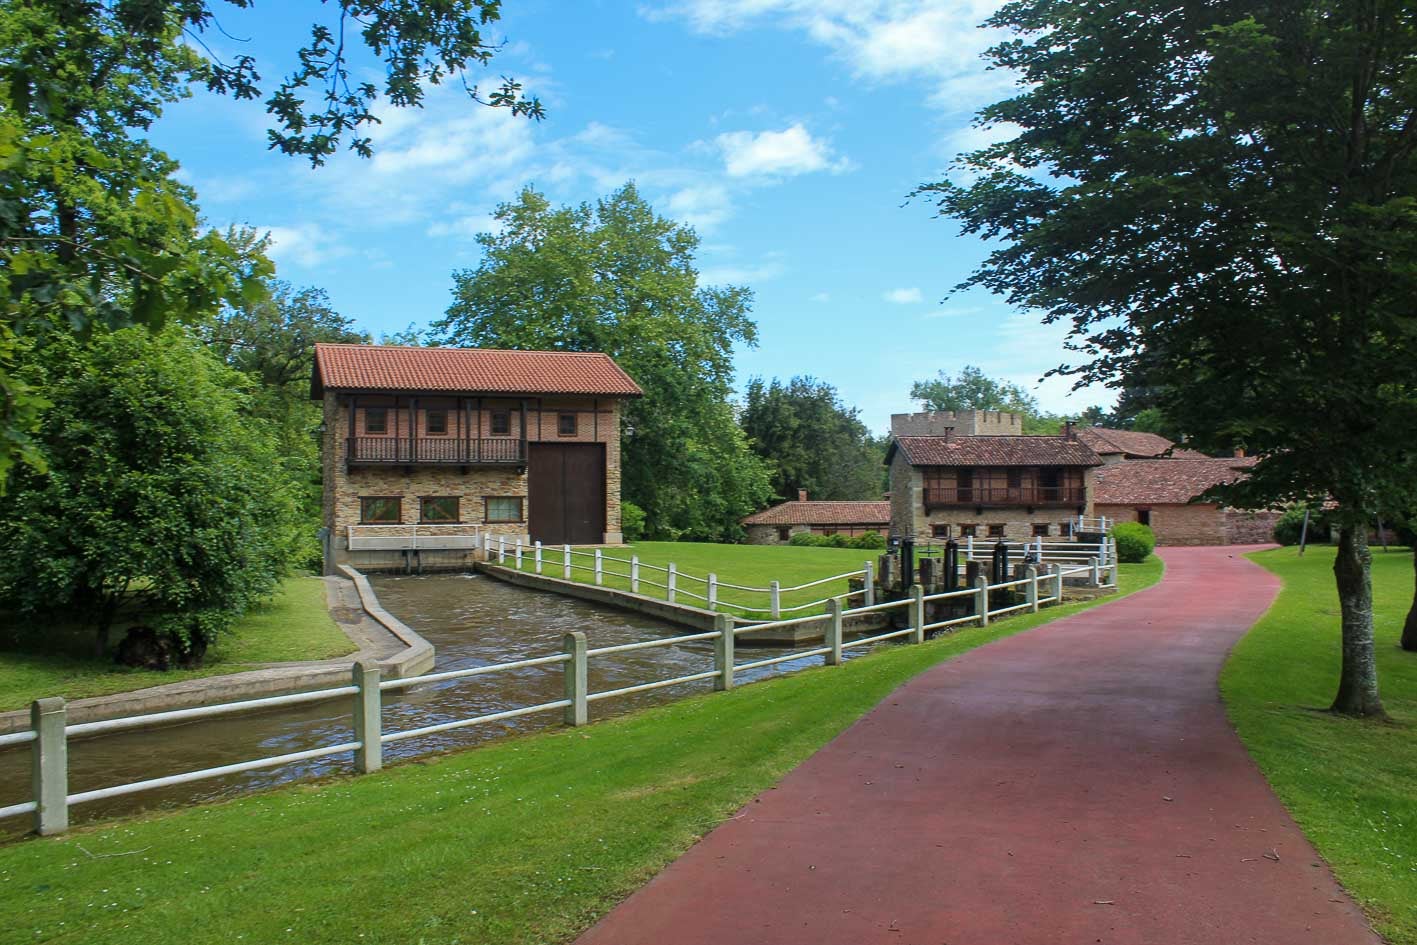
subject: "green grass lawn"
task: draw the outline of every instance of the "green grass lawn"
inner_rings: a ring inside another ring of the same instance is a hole
[[[318,577],[303,576],[286,579],[271,603],[247,614],[232,631],[212,648],[203,667],[193,670],[154,671],[120,667],[108,659],[85,658],[66,652],[33,653],[0,650],[0,710],[20,709],[39,697],[60,696],[72,699],[116,693],[193,678],[237,672],[265,663],[331,658],[353,652],[355,648],[331,618],[325,606],[324,585]],[[57,644],[56,649],[74,649]]]
[[[604,549],[605,586],[629,591],[628,573],[630,556],[637,556],[643,564],[664,567],[673,562],[679,573],[676,585],[680,591],[707,597],[707,576],[714,573],[721,582],[763,588],[776,579],[784,588],[862,569],[868,560],[873,566],[882,551],[777,545],[733,545],[685,542],[638,542],[625,547]],[[831,583],[781,595],[781,605],[784,609],[848,591],[846,578]],[[719,603],[767,609],[770,594],[719,587]],[[593,559],[573,553],[572,579],[587,584],[595,582]],[[667,583],[665,574],[642,567],[640,593],[664,599],[665,590],[643,582]],[[561,578],[563,553],[558,545],[544,549],[545,575]],[[768,619],[768,613],[747,613],[724,605],[726,611],[755,619]],[[677,602],[704,608],[704,602],[681,593]],[[818,608],[786,613],[783,617],[802,616],[822,610]],[[524,555],[523,570],[533,569],[530,551]],[[861,605],[860,597],[851,600],[852,607]]]
[[[913,645],[889,646],[839,667],[810,670],[593,724],[504,741],[359,778],[339,778],[0,848],[0,942],[137,943],[272,943],[528,943],[567,942],[758,792],[765,789],[904,682],[934,664],[983,644],[1114,598],[1058,606]],[[1122,565],[1121,588],[1125,593],[1149,585],[1162,575],[1155,558],[1143,565]]]
[[[1222,688],[1232,722],[1281,799],[1383,935],[1396,945],[1417,945],[1417,726],[1417,655],[1398,649],[1401,624],[1414,593],[1411,553],[1374,551],[1373,564],[1377,655],[1382,696],[1395,724],[1361,722],[1324,713],[1336,693],[1340,655],[1339,609],[1332,571],[1334,549],[1318,545],[1299,558],[1294,547],[1252,554],[1252,559],[1284,578],[1285,587],[1273,608],[1237,646],[1222,675]]]

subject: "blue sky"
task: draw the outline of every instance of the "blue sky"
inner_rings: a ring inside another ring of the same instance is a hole
[[[202,94],[172,107],[154,130],[154,141],[178,159],[211,224],[246,223],[271,232],[280,277],[327,289],[339,310],[376,335],[439,318],[449,304],[453,271],[479,261],[474,235],[488,226],[490,210],[530,183],[560,203],[593,200],[632,178],[660,212],[693,224],[701,235],[703,280],[750,285],[761,344],[738,354],[739,378],[809,374],[834,384],[874,430],[885,430],[890,412],[911,409],[910,381],[971,363],[1033,389],[1047,409],[1072,413],[1112,399],[1103,391],[1068,396],[1069,381],[1038,377],[1065,359],[1061,331],[982,292],[944,298],[986,250],[906,194],[920,182],[941,178],[955,152],[986,140],[970,123],[974,109],[1008,91],[1009,75],[987,70],[977,54],[992,38],[978,26],[997,4],[967,0],[646,0],[642,3],[581,0],[507,0],[500,28],[508,43],[487,74],[470,77],[491,86],[499,73],[513,74],[544,101],[549,117],[537,124],[473,104],[456,88],[433,88],[423,109],[382,109],[371,161],[343,154],[318,170],[266,150],[264,108]],[[218,53],[253,52],[268,83],[284,72],[312,20],[329,14],[322,3],[265,1],[255,11],[222,16],[226,36],[208,37]]]

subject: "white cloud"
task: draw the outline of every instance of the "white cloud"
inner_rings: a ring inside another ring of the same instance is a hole
[[[309,269],[317,267],[326,261],[348,255],[351,251],[316,223],[303,223],[291,227],[275,226],[268,228],[270,243],[268,252],[278,265],[293,265]]]
[[[830,301],[831,297],[830,293],[823,291],[824,292],[819,292],[810,297],[810,301],[818,303],[825,303]]]
[[[824,170],[839,172],[849,168],[849,162],[834,159],[832,149],[825,141],[813,137],[800,122],[780,131],[767,131],[756,133],[742,131],[720,134],[715,141],[723,156],[727,174],[731,177],[790,176]]]
[[[883,295],[884,300],[896,304],[917,304],[923,302],[923,295],[920,289],[915,287],[892,289]]]
[[[699,281],[701,285],[748,285],[773,279],[784,272],[782,264],[771,259],[754,265],[731,265],[711,266],[700,270]]]
[[[727,188],[722,185],[713,183],[702,183],[685,187],[671,194],[666,204],[666,215],[676,220],[689,224],[702,233],[711,230],[728,218],[732,211],[731,199]]]

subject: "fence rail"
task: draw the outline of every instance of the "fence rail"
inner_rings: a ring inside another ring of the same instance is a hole
[[[1084,567],[1051,566],[1042,572],[1030,566],[1024,578],[990,586],[982,576],[973,588],[926,596],[918,584],[906,598],[844,609],[841,596],[825,598],[827,613],[738,627],[729,614],[719,613],[714,630],[628,644],[589,648],[584,632],[566,633],[561,653],[403,679],[382,680],[376,663],[363,662],[353,665],[351,684],[278,696],[70,725],[63,698],[40,699],[32,705],[31,730],[0,736],[0,747],[32,744],[34,798],[0,808],[0,818],[33,815],[35,831],[45,836],[67,830],[70,807],[93,801],[242,772],[351,753],[356,773],[369,773],[382,768],[382,745],[471,726],[490,724],[537,713],[562,711],[565,724],[579,726],[589,722],[589,704],[616,697],[712,679],[716,690],[734,689],[736,673],[823,656],[826,665],[840,665],[844,651],[902,637],[922,643],[929,631],[975,622],[986,626],[992,618],[1061,602],[1064,578],[1085,575],[1097,585],[1102,575],[1096,562]],[[74,793],[69,793],[68,746],[72,738],[228,715],[351,696],[354,740]],[[460,680],[534,667],[563,674],[565,698],[399,731],[384,731],[382,692],[433,682]],[[588,688],[589,661],[631,651],[674,646],[712,640],[713,666],[698,672],[595,692]],[[814,622],[825,622],[823,646],[778,656],[739,663],[734,654],[738,633]],[[907,626],[852,640],[843,640],[843,620],[854,615],[904,609]],[[927,624],[926,603],[974,597],[975,613]],[[991,607],[991,596],[1022,587],[1025,601]]]

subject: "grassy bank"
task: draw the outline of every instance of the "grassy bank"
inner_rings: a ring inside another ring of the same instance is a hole
[[[122,692],[194,678],[237,672],[267,663],[330,658],[350,653],[355,649],[330,616],[325,605],[323,581],[315,577],[293,577],[285,581],[271,603],[250,612],[210,650],[205,666],[194,670],[151,671],[121,667],[109,660],[73,655],[88,648],[88,639],[52,639],[45,653],[0,651],[0,710],[23,708],[36,698],[59,696],[74,699]]]
[[[642,563],[663,568],[673,562],[680,573],[676,584],[680,591],[707,597],[707,575],[715,574],[720,582],[764,588],[774,579],[788,587],[862,569],[867,560],[874,563],[882,552],[874,550],[784,546],[735,545],[683,542],[639,542],[626,547],[603,549],[607,557],[627,560],[636,555]],[[848,591],[846,578],[800,591],[781,594],[782,607],[792,607]],[[719,587],[719,602],[766,609],[769,605],[769,594]],[[605,586],[630,590],[628,563],[605,561]],[[663,599],[665,591],[646,582],[667,583],[665,574],[642,567],[640,593]],[[572,554],[572,580],[594,583],[594,566],[591,558]],[[563,553],[559,547],[545,548],[545,574],[561,577]],[[678,602],[703,607],[704,602],[681,593]],[[767,620],[767,614],[734,612],[740,615]],[[533,567],[529,553],[522,563],[525,570]],[[801,616],[808,611],[784,615]]]
[[[0,848],[0,942],[135,943],[299,942],[304,943],[553,943],[567,941],[755,794],[769,786],[911,676],[960,652],[1106,601],[1089,601],[1052,608],[912,646],[891,646],[836,668],[816,669],[571,730],[509,740],[372,775],[282,789],[238,800]],[[1154,560],[1121,569],[1122,590],[1136,590],[1158,580],[1162,565]]]
[[[1302,559],[1293,548],[1256,553],[1252,559],[1284,578],[1285,586],[1275,605],[1237,647],[1222,675],[1222,690],[1235,727],[1285,805],[1384,935],[1396,945],[1417,945],[1417,728],[1417,654],[1403,652],[1397,646],[1402,620],[1412,600],[1412,560],[1410,552],[1373,553],[1373,568],[1377,656],[1383,699],[1395,725],[1341,719],[1324,712],[1336,692],[1340,654],[1339,610],[1332,571],[1333,548],[1311,547]]]

